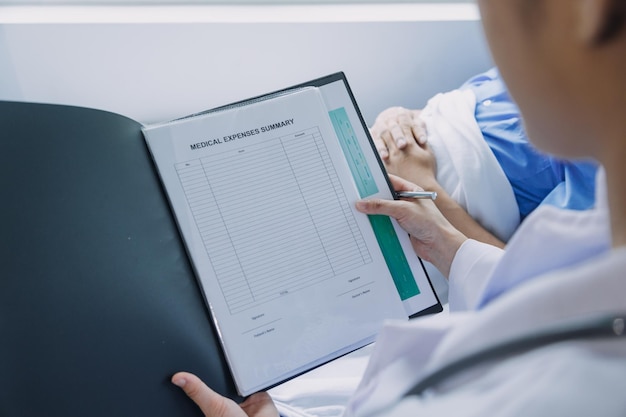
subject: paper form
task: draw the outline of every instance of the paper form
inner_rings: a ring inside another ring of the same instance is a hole
[[[354,203],[361,196],[338,139],[322,94],[316,87],[245,106],[145,129],[146,138],[157,165],[218,330],[239,391],[243,396],[270,386],[372,341],[386,318],[406,319],[406,313],[369,219],[354,209]],[[370,181],[375,189],[388,187],[380,175],[381,187]]]
[[[229,152],[177,164],[176,169],[192,213],[229,310],[233,314],[331,278],[343,272],[373,262],[356,223],[320,135],[319,128],[314,127],[302,131],[271,139],[239,151]],[[232,183],[246,184],[239,189],[233,189]],[[300,271],[294,279],[295,270]]]

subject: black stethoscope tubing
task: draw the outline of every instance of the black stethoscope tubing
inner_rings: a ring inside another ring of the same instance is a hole
[[[451,377],[469,369],[487,362],[523,353],[542,347],[561,342],[576,340],[584,340],[610,338],[626,338],[624,327],[626,319],[626,314],[619,313],[590,318],[581,319],[538,331],[489,346],[451,362],[421,378],[404,396],[420,396],[427,390],[433,388]]]

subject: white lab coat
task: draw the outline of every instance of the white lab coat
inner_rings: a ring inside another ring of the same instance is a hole
[[[498,296],[529,280],[552,271],[568,266],[572,267],[584,263],[590,258],[609,251],[610,247],[610,231],[604,171],[600,168],[596,181],[596,207],[592,210],[583,211],[565,210],[546,205],[541,206],[528,217],[507,245],[506,251],[471,240],[465,242],[455,256],[449,275],[449,302],[451,311],[473,310],[482,307]]]
[[[345,416],[392,415],[439,416],[589,416],[626,416],[626,341],[580,341],[563,343],[535,350],[508,360],[484,364],[452,378],[425,398],[400,398],[421,376],[465,354],[498,341],[563,319],[605,312],[626,311],[626,248],[611,250],[603,173],[598,178],[598,208],[585,212],[566,211],[548,206],[541,207],[528,217],[510,242],[505,253],[472,241],[466,242],[457,253],[451,274],[450,308],[454,312],[405,322],[390,322],[381,332],[367,366],[363,372],[369,352],[344,359],[330,368],[315,371],[305,378],[279,388],[273,395],[282,414],[293,416],[325,415],[334,416],[345,410]],[[468,310],[480,304],[485,294],[497,294],[485,307],[477,311]],[[355,378],[362,380],[345,408],[344,401],[354,387]],[[500,294],[501,290],[508,286],[516,289]],[[334,385],[333,378],[346,376]]]
[[[462,246],[454,262],[451,283],[450,310],[463,310],[480,304],[486,293],[499,295],[481,310],[459,312],[406,322],[389,324],[382,332],[361,382],[346,409],[347,416],[395,415],[430,416],[590,416],[626,416],[626,343],[623,338],[618,341],[579,341],[556,344],[507,359],[483,364],[451,378],[424,397],[401,397],[422,375],[466,354],[497,342],[561,320],[605,312],[626,311],[626,248],[609,250],[609,232],[603,175],[601,174],[597,209],[585,212],[566,211],[547,206],[539,207],[522,225],[505,251],[484,251],[479,243],[471,241]],[[508,292],[500,294],[504,287],[510,288]]]

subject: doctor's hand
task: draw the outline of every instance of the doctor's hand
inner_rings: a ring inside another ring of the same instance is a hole
[[[260,392],[252,395],[239,405],[235,402],[216,393],[205,385],[197,376],[186,372],[179,372],[173,376],[171,380],[173,384],[179,386],[199,407],[206,417],[279,417],[279,414],[270,396],[265,392]]]
[[[439,210],[432,200],[414,200],[406,199],[400,200],[369,199],[357,201],[356,206],[357,210],[366,214],[386,215],[395,218],[403,229],[410,234],[412,246],[418,256],[434,265],[444,276],[448,277],[453,259],[457,251],[467,237],[453,226]],[[390,179],[396,191],[422,191],[419,187],[412,183],[394,175],[390,175]]]

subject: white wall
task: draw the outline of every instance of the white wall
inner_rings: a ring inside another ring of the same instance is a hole
[[[151,22],[150,18],[95,21],[88,19],[45,19],[31,11],[20,19],[7,19],[10,14],[0,8],[0,99],[61,103],[95,107],[118,112],[145,123],[165,120],[288,86],[336,71],[345,71],[367,122],[371,123],[378,112],[391,105],[420,107],[435,93],[456,87],[471,75],[490,67],[490,58],[476,17],[460,18],[444,9],[436,18],[422,19],[419,10],[412,9],[415,17],[382,14],[358,21],[359,6],[348,6],[346,18],[324,18],[324,13],[335,13],[320,6],[319,16],[307,21],[306,17],[258,20],[180,19]]]
[[[19,8],[0,7],[0,100],[13,100],[70,104],[100,108],[120,113],[144,123],[163,121],[289,86],[337,71],[345,72],[365,118],[370,126],[378,112],[390,106],[422,107],[431,95],[457,87],[470,76],[486,69],[491,65],[476,13],[466,14],[468,5],[436,4],[405,9],[406,5],[395,8],[385,5],[375,8],[354,5],[338,10],[330,6],[309,9],[281,7],[254,10],[246,8],[247,18],[239,10],[216,13],[214,8],[202,8],[196,13],[175,9],[161,10],[158,19],[145,8],[78,11],[73,9]],[[436,288],[443,300],[447,300],[447,282],[431,265],[427,265]]]

